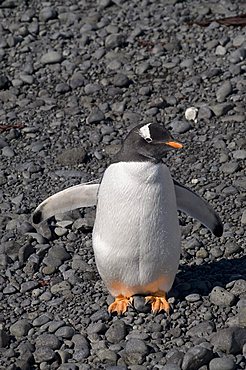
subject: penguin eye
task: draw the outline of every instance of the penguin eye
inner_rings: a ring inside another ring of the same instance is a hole
[[[152,138],[148,137],[144,139],[149,143],[153,142],[152,141]]]

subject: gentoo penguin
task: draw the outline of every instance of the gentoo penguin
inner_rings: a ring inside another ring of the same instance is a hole
[[[83,184],[72,187],[53,195],[38,206],[33,215],[33,223],[39,223],[55,214],[82,207],[97,205],[96,216],[92,237],[96,263],[100,276],[115,300],[109,307],[109,312],[124,313],[132,301],[132,297],[139,294],[145,296],[146,302],[150,302],[152,310],[155,314],[162,310],[169,312],[169,305],[166,295],[171,288],[178,269],[181,247],[180,232],[177,209],[185,212],[198,220],[207,227],[217,236],[221,236],[223,232],[223,227],[220,219],[211,206],[201,198],[186,187],[173,180],[168,168],[162,159],[170,149],[181,149],[182,145],[173,139],[170,133],[161,125],[153,123],[139,125],[132,129],[126,138],[121,149],[104,173],[100,184]]]

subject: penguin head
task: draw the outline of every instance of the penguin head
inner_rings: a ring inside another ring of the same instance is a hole
[[[134,159],[144,161],[153,161],[158,162],[164,157],[166,152],[172,149],[177,149],[182,148],[182,144],[175,141],[169,132],[169,131],[159,124],[155,123],[147,123],[136,126],[132,129],[127,136],[123,144],[122,149],[119,154],[124,157],[128,160]]]

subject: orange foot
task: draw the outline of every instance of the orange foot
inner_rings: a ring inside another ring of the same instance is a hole
[[[153,313],[158,313],[163,310],[168,314],[169,314],[170,308],[170,306],[167,300],[166,301],[166,296],[146,296],[145,299],[146,303],[151,303],[151,309]]]
[[[116,296],[115,300],[108,308],[109,313],[116,312],[117,312],[118,315],[120,315],[126,312],[127,311],[127,307],[131,305],[133,300],[133,298],[131,297],[126,297],[121,295],[117,297]]]

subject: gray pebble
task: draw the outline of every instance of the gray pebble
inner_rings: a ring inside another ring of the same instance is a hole
[[[15,155],[15,153],[13,149],[8,146],[4,146],[2,149],[2,155],[6,157],[13,158]]]
[[[114,48],[123,46],[123,45],[125,41],[125,36],[123,34],[117,33],[115,34],[111,34],[106,37],[105,42],[105,47],[109,49],[113,49]]]
[[[27,335],[29,330],[30,330],[32,326],[31,325],[28,320],[24,319],[20,319],[10,326],[10,333],[16,337],[23,337]]]
[[[234,304],[235,300],[235,296],[233,293],[229,292],[223,288],[218,286],[217,286],[215,287],[214,287],[210,294],[210,299],[211,303],[212,303],[219,306],[231,306]]]
[[[59,52],[55,51],[51,51],[45,54],[41,57],[41,63],[45,65],[48,64],[60,63],[62,60],[62,56]]]
[[[63,82],[58,84],[57,84],[55,88],[55,91],[58,93],[63,94],[68,92],[69,90],[70,92],[70,87],[67,83]]]
[[[114,77],[112,82],[114,86],[119,87],[128,87],[130,83],[130,81],[128,77],[126,75],[122,74],[116,74]]]
[[[56,350],[60,348],[61,344],[60,340],[58,339],[56,335],[48,333],[44,333],[40,335],[37,338],[35,343],[36,347],[41,347],[41,348],[46,346],[54,350]]]
[[[234,370],[236,366],[235,361],[229,357],[222,357],[220,358],[215,358],[210,361],[209,366],[209,370]]]
[[[224,56],[226,54],[227,50],[224,46],[219,45],[216,47],[215,54],[219,56]]]
[[[190,122],[186,121],[174,121],[170,123],[170,125],[173,131],[174,131],[180,134],[183,133],[187,132],[188,131],[192,128],[192,124],[191,126]]]
[[[47,361],[51,361],[55,358],[56,354],[55,353],[50,347],[45,346],[43,347],[39,347],[35,350],[34,354],[34,358],[37,363],[42,363]]]
[[[233,158],[241,160],[239,159],[246,159],[246,150],[244,149],[239,150],[233,151]]]
[[[54,8],[48,7],[46,7],[42,9],[41,10],[39,14],[39,19],[42,21],[46,22],[52,19],[58,18],[57,17],[57,12]]]
[[[87,123],[89,124],[98,123],[104,120],[105,118],[104,114],[103,113],[100,109],[96,108],[92,110],[86,120]]]
[[[38,286],[38,282],[36,281],[28,281],[26,282],[25,282],[21,284],[21,289],[19,290],[23,293],[27,292],[32,290]]]
[[[241,221],[241,223],[242,225],[246,225],[246,210],[244,210],[242,214]]]
[[[230,54],[229,59],[230,62],[235,64],[243,61],[246,57],[246,48],[242,48],[244,47],[241,48],[234,51]]]
[[[222,104],[218,104],[211,106],[210,107],[210,108],[217,117],[223,116],[224,115],[233,108],[233,104],[229,103],[220,103]]]
[[[181,367],[180,366],[176,364],[170,364],[172,363],[168,364],[167,364],[162,367],[161,366],[161,370],[181,370]]]
[[[126,326],[124,322],[120,320],[116,320],[109,328],[106,332],[105,335],[107,340],[111,343],[118,343],[125,338],[126,334]]]
[[[87,95],[91,95],[96,93],[100,91],[102,89],[101,85],[100,85],[96,83],[91,84],[93,83],[85,85],[85,89],[84,87],[85,92]]]
[[[232,86],[230,81],[225,81],[218,89],[216,93],[216,97],[218,102],[221,103],[225,101],[227,96],[229,96],[232,92],[233,91]]]
[[[40,316],[39,316],[35,319],[34,319],[32,323],[34,327],[38,327],[43,325],[50,321],[50,318],[44,314]]]
[[[108,349],[99,349],[97,353],[98,358],[104,363],[111,364],[116,364],[117,360],[117,354],[114,352]]]
[[[192,303],[192,302],[196,302],[200,300],[201,298],[199,294],[192,293],[194,294],[190,294],[185,297],[186,301]]]
[[[212,335],[211,339],[211,343],[214,347],[216,351],[219,350],[223,352],[225,352],[229,354],[236,354],[242,352],[243,346],[246,342],[246,328],[235,327],[232,327],[224,329],[218,331]]]
[[[207,365],[213,357],[213,351],[209,349],[202,346],[196,346],[190,348],[185,355],[183,359],[182,366],[182,370],[196,370],[204,365]]]
[[[68,281],[62,281],[62,282],[55,284],[51,287],[51,290],[50,288],[52,294],[55,294],[63,292],[65,290],[70,290],[71,288],[71,286]]]
[[[238,162],[231,161],[226,163],[221,166],[221,171],[225,173],[226,174],[232,174],[236,172],[239,168],[239,166]]]
[[[73,336],[75,332],[74,328],[73,328],[70,326],[63,326],[59,328],[55,333],[56,336],[59,337],[65,338],[68,339],[72,338],[72,336]]]

